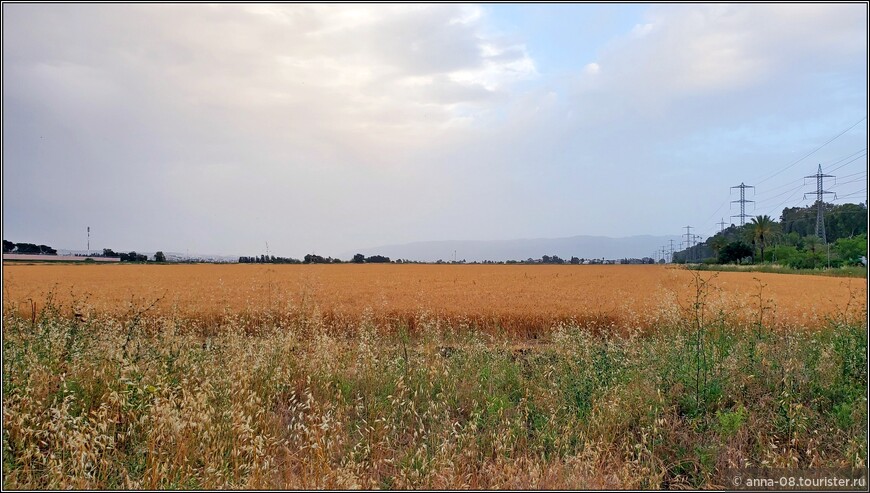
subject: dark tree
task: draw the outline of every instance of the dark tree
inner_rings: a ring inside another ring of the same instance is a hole
[[[154,260],[156,262],[166,262],[166,258],[163,252],[159,251],[155,253]]]
[[[39,251],[40,254],[49,255],[57,255],[57,251],[51,247],[46,245],[38,245]]]
[[[545,255],[543,255],[542,258],[541,263],[546,264],[563,264],[566,262],[565,261],[556,255],[551,256]]]
[[[17,253],[26,254],[39,254],[40,250],[39,246],[31,243],[16,243]]]
[[[826,235],[829,242],[835,241],[840,238],[847,238],[867,233],[867,216],[868,210],[866,204],[857,204],[847,203],[834,206],[832,211],[825,217]]]
[[[132,251],[126,254],[124,253],[120,253],[120,258],[122,262],[147,262],[147,256],[143,254],[139,254],[134,251]]]
[[[10,253],[14,250],[15,246],[15,244],[4,239],[3,242],[3,253]]]
[[[720,249],[718,261],[723,264],[734,262],[738,263],[743,259],[752,256],[753,250],[749,245],[741,241],[736,241],[729,243]]]
[[[365,257],[362,253],[358,253],[353,256],[352,262],[355,263],[364,263],[365,261]]]
[[[383,256],[379,255],[372,255],[374,256],[367,257],[365,260],[366,263],[389,263],[391,258]]]
[[[119,257],[119,254],[113,251],[112,249],[104,248],[103,251],[103,256],[106,257]]]

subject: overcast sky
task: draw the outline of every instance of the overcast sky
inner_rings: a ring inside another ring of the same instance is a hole
[[[803,186],[803,175],[836,168],[839,203],[866,200],[867,4],[675,5],[279,5],[99,5],[3,4],[3,237],[10,241],[44,243],[58,248],[85,249],[86,227],[91,226],[91,248],[253,255],[263,253],[300,257],[307,253],[333,255],[363,247],[427,240],[482,240],[589,235],[623,236],[680,234],[686,224],[711,235],[720,219],[737,213],[729,186],[756,185],[756,212],[778,217],[783,207],[798,205],[814,183]],[[795,161],[843,133],[811,156]]]

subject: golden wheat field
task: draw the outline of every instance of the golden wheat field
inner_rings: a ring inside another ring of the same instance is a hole
[[[44,305],[50,296],[59,306],[80,306],[101,312],[120,314],[150,307],[152,313],[206,319],[228,314],[311,309],[335,320],[356,320],[363,313],[382,319],[400,320],[414,327],[421,316],[470,321],[507,329],[538,330],[564,320],[646,327],[660,319],[667,311],[690,302],[694,289],[692,272],[675,266],[629,265],[587,266],[465,265],[59,265],[4,265],[4,297],[25,314]],[[699,275],[711,283],[710,305],[732,316],[755,317],[762,299],[771,322],[811,326],[843,312],[866,313],[866,280],[766,273],[706,272]]]
[[[33,265],[3,266],[3,487],[18,489],[728,489],[740,468],[844,471],[867,479],[867,374],[866,279],[783,274],[691,271],[670,266],[390,265]]]

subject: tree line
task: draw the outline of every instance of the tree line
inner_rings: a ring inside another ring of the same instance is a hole
[[[114,258],[120,258],[120,262],[147,262],[149,260],[147,255],[138,253],[134,251],[127,253],[117,253],[110,249],[104,248],[102,254],[93,255],[98,256]],[[154,262],[166,262],[165,254],[161,251],[155,252]]]
[[[288,257],[277,257],[273,255],[245,256],[239,257],[239,263],[261,263],[284,264],[331,264],[344,263],[340,258],[325,257],[314,254],[306,254],[302,260]],[[367,257],[358,253],[351,259],[350,263],[390,263],[391,261],[389,257],[379,255],[375,255]]]
[[[239,258],[239,263],[262,263],[285,264],[299,264],[303,262],[301,260],[293,258],[271,256],[263,255],[258,256],[243,256]]]
[[[3,239],[3,253],[27,254],[48,255],[57,255],[57,250],[47,245],[38,245],[30,243],[14,243]],[[148,255],[140,254],[134,251],[127,253],[117,253],[111,249],[105,248],[101,253],[97,253],[89,256],[99,257],[118,258],[123,262],[148,262]],[[155,252],[154,262],[166,262],[165,254],[161,251]]]
[[[835,267],[861,264],[860,258],[867,255],[867,204],[845,204],[839,205],[823,203],[826,244],[816,235],[817,205],[784,209],[779,222],[766,215],[753,217],[750,222],[741,226],[732,225],[711,237],[705,242],[674,254],[674,262],[680,263],[691,262],[718,263],[776,263],[795,268],[814,268],[828,265]]]
[[[3,253],[29,254],[46,255],[57,255],[56,249],[46,245],[38,245],[31,243],[14,243],[3,239]]]

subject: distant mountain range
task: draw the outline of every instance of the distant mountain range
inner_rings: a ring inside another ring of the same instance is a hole
[[[404,244],[365,248],[345,253],[340,257],[347,260],[357,253],[365,255],[383,255],[394,259],[404,259],[416,261],[453,261],[455,252],[456,260],[467,262],[489,260],[495,261],[539,259],[544,255],[556,255],[568,261],[572,256],[588,259],[612,259],[654,257],[654,252],[665,246],[670,247],[670,240],[674,240],[674,249],[678,249],[680,236],[662,236],[640,235],[618,238],[599,236],[576,236],[561,238],[547,238],[481,241],[451,240],[416,242]]]

